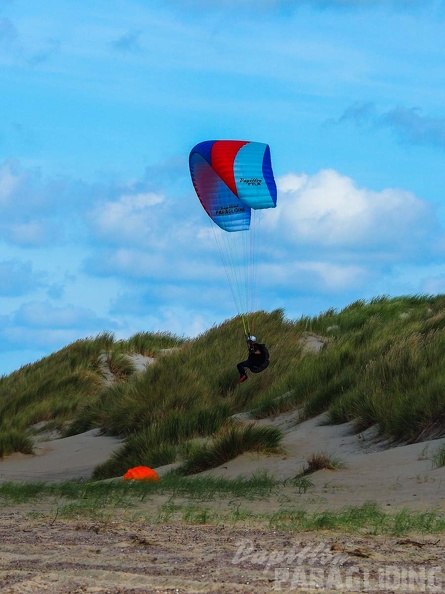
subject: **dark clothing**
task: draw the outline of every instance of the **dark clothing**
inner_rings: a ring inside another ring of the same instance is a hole
[[[269,353],[267,348],[265,344],[253,343],[249,348],[249,352],[248,359],[238,364],[237,368],[241,376],[245,375],[246,369],[250,369],[254,373],[258,373],[262,371],[268,367],[269,363]],[[259,350],[259,353],[254,352]]]

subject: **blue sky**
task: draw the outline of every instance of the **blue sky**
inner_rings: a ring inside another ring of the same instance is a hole
[[[278,204],[268,222],[269,254],[264,263],[259,308],[270,310],[281,307],[292,320],[373,296],[445,292],[444,190],[445,186],[445,1],[439,0],[91,0],[82,4],[75,0],[0,0],[0,376],[56,350],[77,339],[108,331],[122,339],[140,331],[166,331],[192,337],[237,313],[217,253],[204,239],[208,223],[191,185],[188,169],[188,152],[199,141],[218,138],[253,140],[269,143],[279,191]]]

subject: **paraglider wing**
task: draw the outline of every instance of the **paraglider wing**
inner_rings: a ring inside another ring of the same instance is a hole
[[[159,480],[159,477],[155,470],[145,466],[138,466],[130,469],[124,474],[124,480],[150,481],[155,481]]]
[[[262,246],[259,234],[264,213],[263,209],[275,208],[277,200],[277,190],[272,170],[269,146],[265,143],[235,140],[208,140],[198,144],[191,150],[189,158],[190,174],[197,194],[202,205],[210,218],[216,225],[211,225],[237,308],[243,322],[245,334],[249,335],[253,327],[246,316],[255,310],[258,284],[258,246]]]
[[[212,160],[212,147],[218,145],[218,141],[207,141],[196,145],[190,154],[189,161],[191,177],[197,194],[206,212],[215,223],[224,230],[230,232],[248,230],[250,225],[251,210],[249,206],[241,202],[233,190],[236,190],[233,172],[233,159],[229,167],[230,160],[221,155],[221,151],[215,150],[215,161]]]
[[[264,209],[276,207],[277,197],[277,190],[274,178],[271,164],[270,149],[267,144],[256,142],[249,142],[241,147],[236,155],[233,166],[236,185],[237,194],[241,201],[253,209]]]

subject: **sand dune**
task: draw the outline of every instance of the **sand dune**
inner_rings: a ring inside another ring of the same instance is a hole
[[[445,438],[415,444],[393,447],[385,441],[377,440],[372,429],[360,434],[353,434],[351,424],[335,425],[323,425],[324,414],[298,424],[298,411],[259,421],[259,425],[270,424],[280,427],[284,431],[283,454],[268,455],[247,453],[221,466],[203,474],[228,477],[248,476],[255,472],[266,471],[280,480],[293,478],[306,467],[308,458],[314,454],[322,453],[341,462],[344,466],[336,470],[322,470],[307,476],[314,485],[299,499],[310,507],[335,509],[347,505],[359,505],[371,500],[385,506],[401,507],[408,506],[419,509],[432,508],[445,509],[445,467],[432,469],[431,456],[435,449],[445,443]],[[92,430],[82,434],[66,438],[47,441],[37,444],[35,455],[14,454],[0,461],[0,481],[44,481],[51,482],[72,479],[88,479],[97,465],[103,463],[123,443],[118,438],[100,435],[100,430]],[[157,469],[161,477],[170,467]],[[249,422],[249,414],[243,418]]]
[[[94,429],[81,434],[65,438],[37,443],[34,456],[18,453],[11,455],[0,461],[0,482],[9,481],[19,481],[28,482],[37,481],[54,482],[73,479],[89,478],[96,466],[106,461],[109,457],[122,444],[119,438],[101,435],[99,429]]]

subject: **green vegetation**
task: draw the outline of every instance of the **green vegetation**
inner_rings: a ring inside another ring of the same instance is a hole
[[[281,431],[273,427],[257,427],[251,424],[244,427],[232,424],[224,427],[223,431],[216,435],[215,439],[209,444],[198,444],[189,451],[187,456],[187,460],[180,466],[179,471],[185,474],[193,474],[201,472],[206,469],[213,468],[225,463],[243,453],[249,451],[271,452],[277,450],[280,441],[282,437]]]
[[[306,318],[306,328],[329,339],[323,351],[316,357],[305,356],[303,361],[288,371],[280,383],[281,395],[287,390],[286,398],[277,401],[275,388],[264,395],[257,414],[261,416],[298,406],[302,408],[302,418],[309,418],[327,410],[330,423],[354,422],[357,433],[377,423],[381,434],[399,441],[413,442],[445,435],[445,367],[443,363],[445,340],[445,296],[429,297],[415,296],[395,299],[377,298],[368,303],[357,301],[338,313],[331,310],[315,318]]]
[[[271,353],[271,364],[265,373],[253,376],[241,386],[237,384],[236,363],[244,357],[246,349],[239,319],[235,318],[211,329],[192,341],[165,334],[141,333],[126,341],[117,341],[108,333],[77,342],[35,364],[27,366],[0,380],[0,455],[15,451],[29,451],[29,440],[38,423],[70,435],[99,426],[104,432],[126,438],[122,447],[107,463],[96,469],[95,478],[104,478],[123,474],[129,467],[140,464],[155,466],[176,462],[184,472],[196,472],[227,460],[246,450],[265,450],[278,447],[281,434],[241,428],[229,418],[236,413],[253,410],[257,419],[298,407],[304,420],[326,411],[330,423],[352,422],[358,432],[375,425],[383,435],[396,441],[409,443],[445,435],[445,367],[442,362],[445,349],[445,296],[378,297],[368,302],[358,301],[340,311],[330,310],[315,317],[304,317],[295,321],[286,320],[282,310],[256,313],[254,330],[260,340],[266,342]],[[157,362],[138,375],[125,355],[133,351],[156,357]],[[309,334],[321,336],[325,347],[317,354],[303,350],[301,339]],[[116,380],[110,384],[105,383],[99,358],[104,352]],[[167,356],[158,356],[160,350],[180,346]]]
[[[307,465],[302,472],[302,475],[307,475],[322,469],[333,470],[339,469],[344,467],[344,464],[338,459],[327,454],[320,452],[321,453],[316,453],[310,456],[307,461]]]
[[[20,431],[13,429],[0,434],[0,452],[14,452],[18,451],[29,454],[33,453],[33,442],[31,438]]]
[[[30,365],[25,366],[10,375],[0,378],[0,457],[15,451],[29,453],[32,448],[31,436],[40,430],[32,427],[38,424],[44,425],[45,430],[52,429],[63,430],[82,416],[83,409],[97,402],[105,386],[100,360],[102,352],[107,355],[112,370],[120,380],[126,380],[134,371],[134,367],[124,355],[130,353],[137,353],[154,356],[160,349],[175,347],[184,343],[184,340],[165,333],[140,333],[126,341],[116,341],[111,333],[103,333],[94,338],[76,341],[56,353]]]
[[[370,502],[358,507],[349,507],[339,511],[328,511],[311,513],[303,510],[297,512],[281,510],[270,517],[270,527],[276,530],[284,530],[294,532],[314,530],[337,530],[353,532],[360,531],[373,535],[382,534],[389,534],[398,536],[409,533],[432,533],[445,531],[445,516],[439,512],[415,512],[404,509],[389,515],[373,502]]]
[[[306,493],[309,489],[313,487],[314,485],[311,480],[306,477],[308,476],[303,476],[297,475],[297,476],[290,480],[290,481],[298,490],[298,494]]]
[[[280,483],[265,473],[260,473],[249,478],[239,478],[232,480],[210,477],[184,477],[175,472],[170,472],[159,481],[100,481],[96,482],[74,481],[66,481],[58,483],[35,482],[29,483],[5,482],[0,484],[0,501],[7,503],[21,504],[41,500],[45,498],[52,497],[57,501],[67,502],[73,500],[88,502],[94,507],[96,503],[101,506],[112,505],[117,505],[125,499],[136,501],[143,501],[149,496],[167,494],[171,498],[187,498],[191,500],[217,500],[221,497],[238,497],[250,500],[267,497]]]
[[[437,468],[445,466],[445,444],[443,444],[443,445],[437,448],[436,449],[433,453],[431,457],[432,464],[433,468]]]
[[[157,482],[127,482],[123,481],[95,482],[69,481],[61,483],[19,483],[8,482],[0,484],[0,502],[4,508],[8,505],[33,504],[33,514],[53,522],[58,518],[78,518],[99,520],[105,522],[114,521],[121,517],[127,520],[145,518],[150,524],[183,521],[196,524],[253,525],[295,534],[307,531],[328,530],[375,535],[384,534],[396,536],[412,533],[445,533],[445,514],[440,511],[415,512],[406,508],[391,514],[370,501],[359,507],[349,507],[339,511],[309,511],[299,508],[298,497],[313,485],[307,478],[283,482],[277,481],[264,473],[248,478],[227,479],[208,477],[183,477],[176,473],[169,473]],[[268,499],[282,492],[286,488],[287,498],[293,501],[296,507],[267,513],[252,510],[249,503]]]

